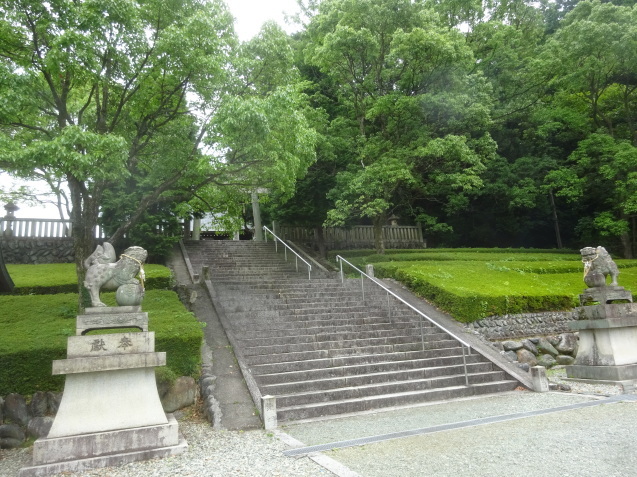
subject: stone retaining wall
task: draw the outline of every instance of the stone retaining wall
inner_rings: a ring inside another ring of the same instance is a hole
[[[5,263],[10,264],[36,264],[59,263],[74,263],[73,242],[73,238],[28,238],[14,237],[0,239],[0,244]]]
[[[497,341],[538,336],[557,335],[564,333],[569,332],[568,323],[577,319],[572,311],[567,312],[549,312],[496,316],[489,317],[468,324],[467,327],[481,335],[488,340]]]

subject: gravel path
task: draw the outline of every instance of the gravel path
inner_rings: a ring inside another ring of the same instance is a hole
[[[325,477],[333,474],[306,457],[298,458],[285,457],[281,453],[288,447],[271,433],[262,430],[244,431],[214,431],[209,423],[198,420],[181,420],[178,425],[189,445],[187,452],[175,457],[132,463],[117,467],[104,468],[78,473],[61,473],[58,477],[80,476],[85,477],[174,477],[199,476],[284,477]],[[31,448],[0,451],[0,477],[16,477],[20,468],[31,464]]]

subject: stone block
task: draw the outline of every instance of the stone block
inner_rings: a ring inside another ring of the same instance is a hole
[[[22,395],[15,393],[10,393],[5,397],[4,408],[4,420],[8,422],[17,424],[25,428],[28,423],[29,418],[27,406],[25,399]]]
[[[67,358],[79,357],[104,356],[124,354],[146,353],[155,351],[155,336],[154,332],[136,332],[134,333],[122,333],[79,336],[72,336],[68,338],[67,347]]]
[[[94,330],[113,328],[137,328],[144,332],[148,332],[148,317],[147,313],[138,311],[140,307],[132,307],[91,308],[87,308],[84,315],[78,315],[76,321],[76,335],[82,335],[89,331]],[[101,313],[95,313],[96,308],[97,310],[108,311]]]
[[[546,375],[546,368],[542,366],[534,366],[530,368],[532,383],[533,381],[534,391],[539,392],[549,392],[549,384],[548,379]]]
[[[53,361],[52,375],[87,373],[102,371],[122,370],[138,368],[151,368],[159,366],[164,366],[166,363],[166,352],[157,352],[155,353],[143,353],[107,356],[74,358],[62,360],[57,360]]]
[[[164,411],[170,413],[191,405],[195,402],[197,391],[197,386],[196,381],[191,377],[183,376],[176,379],[172,385],[168,387],[167,391],[161,395],[161,400]]]

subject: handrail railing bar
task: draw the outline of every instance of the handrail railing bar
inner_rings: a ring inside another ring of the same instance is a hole
[[[465,348],[466,347],[462,346],[463,358],[463,364],[465,372],[465,381],[467,388],[469,385],[469,379],[467,371],[467,366],[465,352]]]
[[[296,257],[297,269],[298,272],[298,259],[305,263],[308,268],[308,279],[311,279],[311,273],[312,267],[310,263],[308,262],[295,251],[280,238],[271,231],[268,227],[264,225],[263,229],[266,233],[264,234],[267,242],[267,233],[270,233],[272,235],[276,248],[277,241],[281,243],[284,247],[285,259],[287,262],[287,252],[288,248]]]
[[[364,275],[397,299],[406,305],[414,311],[426,319],[437,327],[451,336],[456,340],[468,348],[471,348],[471,345],[466,342],[452,332],[447,329],[443,326],[436,322],[431,318],[427,315],[416,308],[394,293],[382,284],[376,280],[372,277],[366,274],[341,256],[337,255],[336,259],[339,261],[343,261],[358,272]]]

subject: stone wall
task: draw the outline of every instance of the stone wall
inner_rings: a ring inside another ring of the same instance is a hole
[[[74,263],[73,242],[73,238],[30,238],[14,237],[0,239],[0,244],[5,263],[10,264],[34,264],[57,263]]]
[[[468,324],[467,327],[481,335],[488,340],[497,341],[538,336],[557,335],[570,331],[567,323],[577,319],[571,310],[566,312],[549,312],[496,316],[489,317]]]

